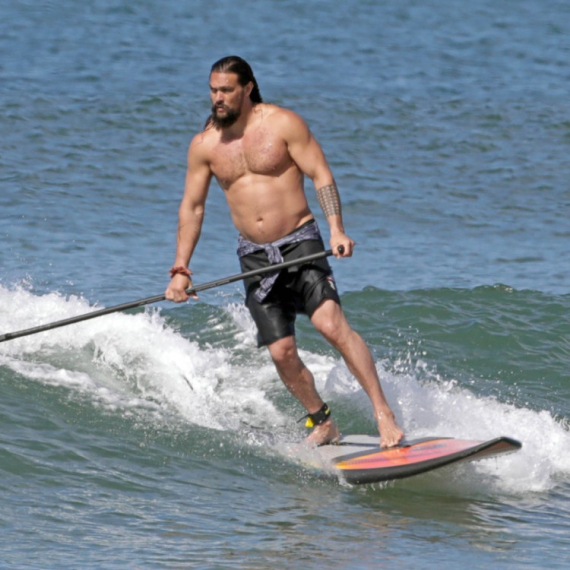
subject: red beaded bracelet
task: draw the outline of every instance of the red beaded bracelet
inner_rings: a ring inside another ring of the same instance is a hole
[[[182,274],[188,276],[189,278],[191,274],[192,276],[192,270],[191,272],[188,268],[181,266],[175,266],[177,267],[172,267],[169,271],[171,278],[178,274]]]

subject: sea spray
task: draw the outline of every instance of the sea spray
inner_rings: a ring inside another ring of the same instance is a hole
[[[166,318],[155,309],[133,314],[118,314],[4,343],[0,347],[0,363],[27,380],[66,389],[112,413],[135,409],[151,423],[175,415],[179,423],[235,434],[237,446],[244,442],[262,448],[270,441],[297,441],[303,437],[303,428],[297,423],[299,407],[282,386],[266,350],[256,349],[255,326],[241,305],[229,303],[203,324],[202,337],[207,339],[211,330],[219,327],[219,319],[229,315],[233,323],[234,349],[189,339],[179,332],[171,314]],[[570,436],[567,425],[547,411],[538,411],[488,395],[480,395],[455,380],[442,378],[420,359],[384,360],[377,362],[377,369],[387,396],[408,438],[436,436],[486,440],[505,435],[523,442],[523,449],[510,457],[480,462],[472,469],[484,479],[489,476],[500,489],[511,492],[546,491],[554,487],[558,478],[570,476]],[[301,356],[314,374],[317,387],[334,408],[343,431],[376,431],[369,401],[340,358],[330,354],[321,354],[301,349]],[[2,320],[9,328],[34,325],[38,322],[90,311],[90,306],[83,298],[67,298],[55,293],[39,296],[22,289],[11,290],[0,287]]]

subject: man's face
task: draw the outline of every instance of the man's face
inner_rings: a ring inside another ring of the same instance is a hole
[[[226,128],[234,124],[240,116],[245,95],[244,87],[239,84],[237,74],[231,73],[227,73],[213,72],[210,77],[210,92],[212,103],[212,120],[215,125],[219,127]]]

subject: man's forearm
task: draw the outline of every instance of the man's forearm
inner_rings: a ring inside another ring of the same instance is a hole
[[[333,183],[319,188],[316,191],[319,203],[326,217],[337,215],[341,216],[341,206],[339,193],[335,182],[333,180]]]
[[[177,245],[175,263],[176,266],[188,266],[190,260],[200,236],[203,218],[203,212],[186,212],[179,216],[179,222],[177,234]]]
[[[344,232],[342,220],[342,215],[340,197],[336,184],[334,181],[330,184],[317,188],[316,192],[319,203],[324,213],[331,228],[331,232]]]

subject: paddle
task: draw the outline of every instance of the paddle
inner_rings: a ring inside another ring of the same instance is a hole
[[[2,342],[21,337],[34,334],[91,319],[101,316],[158,302],[165,300],[165,295],[163,294],[94,311],[90,313],[23,330],[0,335],[0,342]],[[328,250],[292,260],[271,265],[196,286],[185,290],[189,295],[251,277],[305,263],[329,256],[333,254],[332,250]],[[344,250],[341,245],[338,252],[342,254]]]

